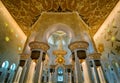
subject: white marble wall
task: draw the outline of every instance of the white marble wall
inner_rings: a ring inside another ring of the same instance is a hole
[[[97,32],[94,36],[95,37],[93,37],[97,48],[100,53],[100,49],[103,48],[102,52],[101,50],[103,57],[109,57],[111,55],[119,56],[120,58],[120,0],[118,3],[107,18],[101,26]]]

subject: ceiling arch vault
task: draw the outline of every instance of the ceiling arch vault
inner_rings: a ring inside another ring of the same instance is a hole
[[[80,18],[78,13],[76,12],[59,13],[48,12],[43,12],[39,19],[38,20],[34,25],[33,27],[35,32],[36,30],[37,34],[35,38],[36,41],[43,41],[47,42],[48,37],[49,39],[50,34],[51,34],[56,31],[61,30],[59,31],[63,31],[69,35],[69,37],[70,37],[74,40],[75,40],[74,36],[78,36],[76,37],[80,38],[82,32],[88,30],[88,27],[81,18]]]
[[[10,13],[20,26],[26,35],[28,35],[34,23],[38,20],[41,15],[42,12],[71,12],[75,11],[79,13],[79,15],[83,20],[90,28],[90,29],[93,36],[99,28],[100,26],[104,21],[113,9],[119,0],[1,0]]]
[[[48,39],[50,36],[51,35],[55,32],[57,31],[61,31],[65,32],[72,40],[75,36],[73,30],[68,26],[66,24],[58,23],[56,24],[55,24],[49,27],[44,33],[43,37],[43,41],[46,41],[44,42],[48,41]]]
[[[120,83],[120,24],[120,0],[0,0],[0,59],[0,83]]]

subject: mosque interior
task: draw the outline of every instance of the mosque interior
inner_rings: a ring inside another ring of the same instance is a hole
[[[0,0],[0,59],[0,83],[120,83],[120,0]]]

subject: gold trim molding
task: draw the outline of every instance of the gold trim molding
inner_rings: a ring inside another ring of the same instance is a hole
[[[21,54],[20,59],[21,60],[27,60],[30,56],[26,54]]]
[[[76,49],[87,49],[89,45],[88,42],[84,41],[76,41],[72,43],[68,46],[70,49],[72,51]]]
[[[100,59],[101,55],[101,53],[94,53],[89,55],[88,54],[88,58],[96,60]]]
[[[54,55],[59,56],[61,55],[62,56],[66,55],[68,53],[64,50],[54,50],[53,53]]]
[[[34,42],[30,42],[29,45],[31,49],[31,50],[36,49],[43,49],[41,50],[46,51],[50,48],[49,45],[43,42],[33,41]]]

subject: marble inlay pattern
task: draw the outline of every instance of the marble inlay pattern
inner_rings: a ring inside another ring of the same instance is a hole
[[[108,56],[109,58],[109,54],[111,57],[111,55],[116,56],[120,56],[120,11],[119,13],[120,9],[120,1],[116,6],[115,8],[111,13],[103,24],[100,28],[98,32],[95,34],[94,39],[96,45],[99,52],[101,52],[104,57],[106,56],[106,57]]]
[[[81,17],[90,28],[91,34],[94,35],[94,34],[98,29],[99,27],[103,22],[112,10],[116,4],[119,0],[2,0],[3,3],[8,10],[17,22],[21,27],[23,31],[27,34],[29,33],[30,29],[32,26],[37,20],[41,14],[41,12],[45,11],[50,12],[68,12],[77,11]]]

